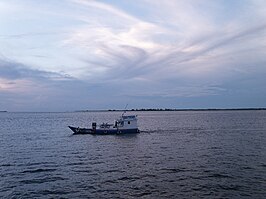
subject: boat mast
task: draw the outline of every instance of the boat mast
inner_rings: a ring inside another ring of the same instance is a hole
[[[122,114],[122,118],[126,112],[126,110],[128,105],[127,103],[124,109],[124,112]]]

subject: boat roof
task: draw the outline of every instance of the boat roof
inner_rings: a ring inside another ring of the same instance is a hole
[[[130,115],[126,116],[122,116],[122,119],[135,119],[136,117],[136,115]]]

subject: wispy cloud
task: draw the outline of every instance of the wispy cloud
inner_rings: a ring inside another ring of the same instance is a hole
[[[134,66],[135,71],[139,71],[142,75],[161,72],[161,68],[168,72],[177,68],[184,63],[192,62],[210,54],[220,54],[229,47],[230,48],[246,40],[250,39],[252,35],[256,37],[264,32],[265,24],[256,24],[252,27],[242,28],[243,24],[236,24],[233,28],[231,23],[225,27],[217,27],[216,22],[200,15],[198,10],[189,3],[170,2],[163,4],[156,2],[154,7],[148,2],[152,7],[162,16],[166,14],[168,20],[163,20],[168,25],[160,24],[156,19],[154,23],[139,20],[129,20],[129,23],[121,28],[115,28],[102,23],[103,27],[88,27],[78,30],[67,43],[72,45],[79,46],[85,51],[84,56],[87,56],[86,62],[95,64],[95,59],[105,66],[101,73],[106,78],[110,71],[117,69],[125,68],[129,70]],[[126,13],[114,8],[111,9],[109,5],[100,4],[89,1],[74,1],[77,3],[85,4],[96,9],[98,8],[119,16],[121,21],[130,18]],[[196,25],[198,30],[191,31]],[[191,63],[191,68],[195,67],[194,63]],[[178,22],[184,18],[184,22],[180,23]],[[165,38],[169,36],[171,42]],[[184,42],[177,42],[183,38]],[[202,63],[204,72],[206,67]],[[160,40],[160,36],[165,40],[167,41]],[[200,68],[196,66],[197,72]],[[210,27],[206,31],[206,26]],[[166,10],[171,12],[162,12]],[[182,29],[177,27],[181,25]],[[181,12],[173,12],[177,10]],[[190,38],[186,37],[190,34]],[[88,58],[92,55],[92,59]],[[95,69],[98,66],[94,65]],[[141,75],[137,72],[136,75]]]

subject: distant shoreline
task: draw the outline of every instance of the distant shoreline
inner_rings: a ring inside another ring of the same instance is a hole
[[[131,109],[125,110],[117,109],[99,110],[78,110],[73,112],[120,112],[125,111],[138,112],[143,111],[141,112],[150,111],[158,111],[156,112],[163,111],[238,111],[255,110],[266,110],[266,108],[223,108],[216,108],[198,109],[164,109],[160,109],[162,108],[154,109],[151,108],[147,109]]]
[[[167,111],[172,112],[185,111],[189,112],[190,111],[249,111],[253,110],[255,111],[266,110],[266,108],[223,108],[225,109],[219,108],[215,108],[197,109],[169,109],[167,108],[163,109],[159,108],[157,109],[150,108],[146,109],[126,109],[128,110],[120,109],[109,109],[103,110],[105,109],[93,110],[83,110],[65,111],[46,111],[48,112],[42,111],[17,111],[19,112],[14,111],[8,112],[10,111],[0,111],[0,113],[73,113],[78,112],[76,113],[89,112],[125,112],[123,111],[132,112],[160,112]]]

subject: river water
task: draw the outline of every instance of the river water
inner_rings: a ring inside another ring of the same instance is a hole
[[[0,113],[0,198],[140,198],[266,198],[266,111],[180,111],[176,112],[136,112],[141,133],[136,135],[107,135],[103,136],[87,135],[73,135],[68,125],[84,127],[89,127],[92,121],[101,122],[112,122],[122,113],[116,112],[54,113]]]

